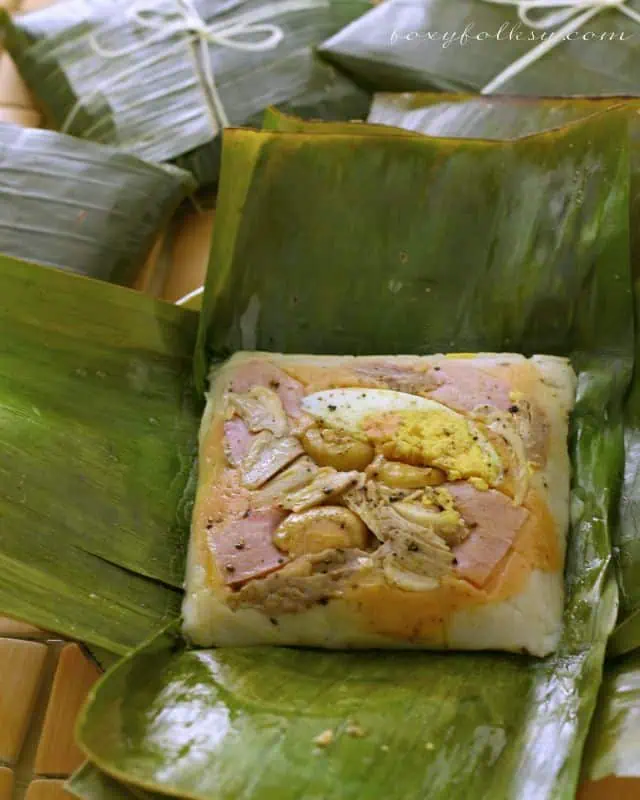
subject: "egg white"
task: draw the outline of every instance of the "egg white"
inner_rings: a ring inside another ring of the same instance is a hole
[[[442,411],[457,417],[462,416],[441,403],[408,393],[391,390],[373,389],[344,388],[318,392],[303,398],[302,407],[306,413],[330,427],[339,429],[355,436],[361,433],[362,422],[368,415],[396,411]]]

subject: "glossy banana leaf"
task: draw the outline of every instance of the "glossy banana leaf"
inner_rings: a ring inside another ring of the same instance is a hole
[[[191,364],[198,315],[153,300],[129,290],[0,256],[0,576],[0,612],[122,655],[179,613],[186,541],[190,512],[190,486],[199,415],[190,386]]]
[[[189,173],[172,167],[152,164],[110,148],[51,132],[0,123],[0,253],[121,284],[132,283],[153,245],[159,229],[167,222],[185,196],[193,191],[195,184]]]
[[[631,146],[631,181],[630,220],[632,259],[635,274],[640,275],[640,123],[638,116],[640,101],[627,98],[556,98],[484,97],[460,94],[416,93],[389,94],[381,93],[376,95],[367,121],[373,124],[386,125],[432,136],[499,139],[522,137],[557,127],[589,116],[605,109],[623,105],[629,111]]]
[[[481,92],[508,67],[540,44],[542,35],[560,30],[560,26],[537,30],[520,23],[515,3],[501,5],[474,0],[387,0],[324,42],[319,49],[320,54],[349,72],[363,85],[375,90],[390,91],[435,90],[449,92]],[[567,39],[560,37],[557,45],[536,62],[495,89],[499,93],[539,96],[601,95],[640,95],[640,51],[637,45],[640,25],[618,10],[613,8],[601,11]],[[626,6],[640,13],[640,0],[627,0]]]
[[[117,781],[91,764],[86,762],[72,777],[67,783],[65,787],[69,793],[85,800],[158,800],[167,796],[157,793],[147,792],[137,787],[130,787]]]
[[[329,123],[321,121],[309,121],[297,116],[285,113],[271,106],[265,112],[262,123],[262,129],[266,131],[275,131],[292,133],[339,134],[379,135],[387,137],[397,135],[403,136],[412,135],[407,131],[403,130],[399,127],[392,127],[375,124],[360,124],[360,121],[337,121]]]
[[[621,498],[620,524],[617,532],[616,543],[619,581],[621,590],[621,614],[619,623],[610,641],[610,654],[617,655],[627,653],[640,647],[640,373],[636,364],[631,391],[628,397],[625,409],[625,447],[626,453],[624,477]],[[637,270],[635,279],[636,323],[640,318],[640,271]],[[636,359],[640,351],[640,333],[636,324]]]
[[[96,687],[79,726],[79,740],[93,764],[112,778],[152,791],[205,799],[332,797],[399,799],[493,797],[509,800],[573,799],[582,748],[596,700],[607,637],[616,617],[617,595],[608,540],[622,469],[622,403],[632,366],[632,303],[628,256],[628,137],[625,117],[611,112],[558,131],[514,142],[451,141],[409,136],[396,137],[227,131],[216,229],[201,319],[197,367],[201,380],[210,361],[238,348],[347,353],[513,350],[571,354],[579,376],[578,400],[572,423],[573,517],[568,555],[566,629],[558,655],[544,660],[487,654],[332,653],[270,648],[189,651],[165,640],[152,642],[121,662]],[[314,739],[328,729],[335,739],[325,750],[314,745]],[[366,732],[362,738],[347,734],[350,721]]]
[[[222,43],[205,43],[203,50],[185,21],[184,5],[174,0],[160,0],[132,8],[131,0],[66,0],[15,18],[0,10],[0,29],[4,30],[5,44],[23,77],[53,126],[82,138],[113,145],[151,161],[174,162],[193,172],[201,186],[216,182],[218,175],[222,118],[206,74],[211,70],[220,102],[231,125],[259,125],[263,110],[271,103],[305,116],[333,119],[363,118],[368,111],[369,96],[336,70],[314,56],[313,47],[370,8],[369,0],[195,0],[193,7],[204,23],[220,32]],[[277,26],[282,36],[276,47],[245,47],[270,38],[264,24]],[[245,20],[259,30],[240,33],[232,31]],[[232,44],[224,46],[227,31]]]
[[[640,795],[640,651],[607,668],[591,730],[586,747],[583,773],[586,780],[580,800],[633,800]]]

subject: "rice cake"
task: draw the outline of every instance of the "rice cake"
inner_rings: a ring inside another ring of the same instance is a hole
[[[498,354],[367,357],[239,353],[213,372],[200,432],[199,482],[192,524],[183,612],[185,633],[195,645],[237,646],[270,644],[342,648],[404,648],[514,651],[543,656],[555,650],[561,634],[564,597],[563,571],[569,516],[570,468],[567,440],[577,381],[568,360],[559,357]]]

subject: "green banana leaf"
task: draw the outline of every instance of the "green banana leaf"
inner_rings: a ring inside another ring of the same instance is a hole
[[[167,796],[162,794],[146,792],[138,787],[131,787],[117,781],[87,762],[78,770],[66,784],[65,788],[69,793],[85,800],[158,800]]]
[[[640,375],[636,366],[632,387],[625,406],[625,471],[621,497],[620,522],[616,539],[616,551],[621,598],[621,615],[619,623],[611,638],[609,650],[612,655],[624,654],[640,647]],[[636,358],[640,352],[640,331],[638,325],[640,306],[640,270],[636,269],[635,282],[636,330]]]
[[[320,54],[354,76],[362,85],[374,90],[397,92],[417,90],[479,92],[490,85],[503,71],[543,42],[541,37],[560,30],[561,26],[539,31],[520,22],[515,3],[499,5],[478,0],[386,0],[330,38],[319,47]],[[536,62],[495,88],[500,93],[540,96],[601,95],[640,95],[640,52],[637,46],[639,25],[616,8],[601,11],[567,39],[559,35],[557,45]],[[624,5],[640,14],[640,0],[630,0]],[[559,11],[553,9],[542,16]]]
[[[199,411],[190,388],[191,360],[198,317],[193,313],[158,302],[129,290],[0,256],[0,575],[0,612],[120,654],[127,652],[179,613]]]
[[[185,196],[195,188],[195,183],[187,172],[168,166],[154,165],[111,148],[82,141],[61,134],[0,123],[0,253],[121,284],[132,283],[153,245],[159,229],[167,222]]]
[[[209,363],[238,348],[354,353],[501,350],[570,354],[579,375],[577,406],[572,420],[573,510],[568,556],[566,626],[559,653],[545,660],[492,654],[340,653],[262,648],[190,651],[164,637],[148,643],[114,667],[94,690],[79,724],[79,741],[93,764],[113,779],[141,789],[197,799],[334,797],[361,798],[456,800],[472,796],[519,800],[573,799],[583,746],[600,682],[607,638],[616,618],[617,598],[609,541],[623,464],[622,407],[633,360],[633,313],[628,255],[628,137],[626,116],[612,111],[549,133],[512,142],[452,141],[415,137],[230,131],[226,134],[216,230],[200,325],[196,367],[201,384]],[[336,738],[325,751],[314,747],[314,738],[329,728]],[[346,734],[349,719],[366,731],[361,739]],[[463,226],[469,239],[454,235]]]
[[[608,797],[617,800],[630,800],[638,795],[640,784],[640,653],[634,653],[606,669],[605,676],[591,730],[585,750],[584,777],[595,784],[594,791],[600,784],[603,798]]]
[[[408,132],[399,128],[373,124],[362,124],[358,121],[338,121],[329,123],[320,121],[308,121],[296,116],[283,112],[271,106],[265,112],[262,123],[262,129],[266,131],[274,131],[294,133],[341,134],[348,134],[379,135],[388,137],[395,135],[408,136]]]
[[[14,18],[0,9],[0,28],[4,33],[5,45],[52,126],[79,137],[116,146],[150,161],[173,162],[193,172],[201,186],[215,183],[218,176],[221,130],[224,124],[205,71],[212,71],[216,91],[230,125],[259,125],[263,109],[273,103],[300,115],[332,119],[364,118],[370,98],[351,81],[314,56],[313,47],[370,8],[369,0],[204,0],[195,0],[192,13],[176,0],[160,0],[132,6],[131,0],[66,0]],[[201,48],[185,16],[198,16],[208,26],[219,29],[220,39]],[[265,40],[264,25],[277,25],[283,36],[277,47],[250,50],[235,45]],[[246,20],[250,23],[258,32],[232,31]],[[228,35],[233,46],[225,46],[223,36]]]

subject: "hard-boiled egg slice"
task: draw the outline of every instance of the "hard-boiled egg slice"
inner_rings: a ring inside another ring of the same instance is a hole
[[[303,410],[329,427],[337,428],[358,437],[362,435],[361,422],[369,415],[395,411],[445,411],[455,416],[460,416],[442,404],[416,395],[390,390],[345,388],[318,392],[304,398],[302,402]]]

